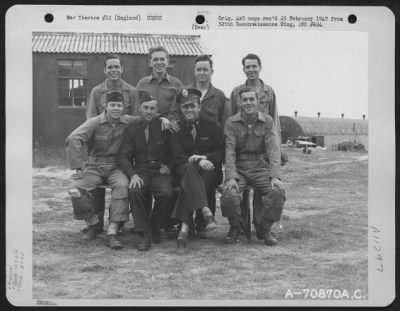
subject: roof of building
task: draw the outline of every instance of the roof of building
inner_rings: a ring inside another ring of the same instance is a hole
[[[301,117],[302,116],[297,117],[281,116],[283,123],[288,122],[296,122],[302,129],[305,135],[309,136],[326,135],[351,135],[355,134],[368,135],[368,120],[360,119],[332,118]]]
[[[107,53],[130,54],[148,54],[149,47],[160,46],[166,47],[170,55],[196,56],[206,53],[204,47],[200,41],[200,36],[194,35],[170,35],[154,34],[100,33],[61,32],[33,32],[32,41],[32,51],[38,53],[82,53],[86,54],[93,53]]]

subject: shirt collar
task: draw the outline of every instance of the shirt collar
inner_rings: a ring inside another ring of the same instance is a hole
[[[106,116],[107,111],[105,109],[99,116],[100,125],[101,124],[108,123],[112,123],[107,119],[107,114]],[[128,124],[128,118],[126,118],[123,114],[120,118],[120,122],[126,124]]]
[[[107,79],[101,84],[100,91],[103,92],[107,92],[114,89],[109,88],[107,82],[108,81]],[[121,80],[121,88],[114,90],[129,91],[129,88],[127,83],[122,79]]]
[[[162,80],[168,80],[166,81],[171,82],[170,75],[169,76],[168,71],[165,76]],[[154,75],[153,73],[148,77],[149,81],[153,80],[157,80],[157,79]]]
[[[242,117],[240,110],[237,114],[232,117],[232,122],[245,122],[242,118]],[[266,120],[266,119],[263,113],[262,113],[258,111],[257,114],[257,120],[263,122],[267,121]]]
[[[209,87],[207,91],[202,98],[201,101],[203,101],[208,98],[214,95],[215,93],[215,88],[212,84],[211,81]],[[194,82],[192,83],[185,88],[196,88],[196,83]]]
[[[264,89],[264,85],[265,85],[262,79],[259,78],[259,80],[263,89]],[[247,87],[249,85],[249,81],[247,80],[246,80],[244,85],[242,86]]]

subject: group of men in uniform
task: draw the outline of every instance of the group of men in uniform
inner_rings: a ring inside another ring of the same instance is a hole
[[[105,81],[91,90],[87,107],[87,120],[70,134],[66,141],[70,168],[76,171],[73,186],[70,191],[75,218],[86,220],[88,239],[93,240],[104,229],[104,190],[98,187],[106,183],[111,189],[111,197],[108,228],[109,246],[113,249],[124,248],[117,234],[132,212],[135,233],[140,237],[136,248],[141,251],[150,250],[152,243],[160,243],[163,229],[167,230],[173,219],[180,225],[177,234],[177,252],[187,253],[189,235],[196,232],[201,235],[218,227],[214,219],[216,206],[215,191],[223,181],[221,203],[222,216],[229,218],[230,229],[224,241],[229,244],[239,242],[241,232],[245,228],[241,214],[241,195],[248,185],[254,188],[253,217],[257,238],[264,240],[266,245],[276,245],[277,241],[271,233],[272,224],[280,219],[285,199],[285,192],[280,177],[281,154],[280,145],[280,129],[274,91],[260,79],[261,61],[257,55],[249,54],[241,60],[247,81],[234,89],[228,102],[223,92],[212,85],[213,63],[208,55],[196,57],[194,71],[195,81],[186,88],[178,78],[168,74],[169,55],[164,47],[157,47],[149,49],[149,63],[153,73],[140,80],[135,88],[122,79],[123,67],[118,55],[106,56],[104,64]]]

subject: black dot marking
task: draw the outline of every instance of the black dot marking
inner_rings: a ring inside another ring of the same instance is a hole
[[[49,13],[45,15],[44,18],[47,23],[49,23],[53,22],[54,18],[55,17],[51,14]]]
[[[348,22],[351,24],[355,24],[357,20],[357,16],[353,14],[350,14],[348,17]]]
[[[203,24],[205,21],[205,17],[202,15],[197,15],[196,18],[196,23],[199,24]]]

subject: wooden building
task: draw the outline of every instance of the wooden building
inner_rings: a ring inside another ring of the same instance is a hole
[[[53,32],[33,32],[32,41],[33,65],[33,142],[35,147],[62,146],[68,134],[85,120],[85,109],[90,91],[94,86],[105,80],[104,69],[104,57],[108,54],[112,53],[120,55],[124,70],[122,78],[129,83],[135,86],[140,79],[150,74],[151,70],[148,64],[148,51],[150,47],[163,46],[168,50],[170,57],[169,73],[181,79],[184,84],[192,83],[195,56],[206,53],[200,41],[200,36],[188,35],[160,35],[144,34]]]
[[[362,119],[330,118],[300,117],[280,116],[282,143],[286,143],[289,138],[292,137],[305,136],[310,137],[312,142],[322,147],[326,147],[330,148],[334,145],[345,142],[355,142],[359,144],[363,144],[366,150],[368,150],[368,120]]]

